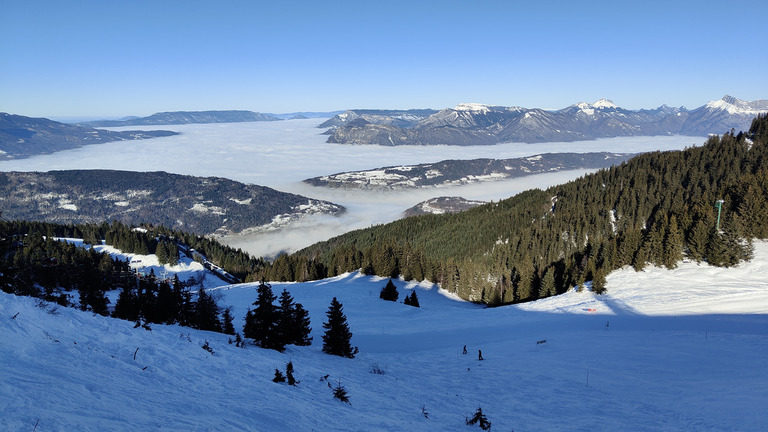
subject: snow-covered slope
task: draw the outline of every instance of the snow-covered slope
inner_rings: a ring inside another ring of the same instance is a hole
[[[87,430],[430,431],[479,430],[464,420],[480,406],[497,431],[586,430],[700,431],[763,430],[768,423],[768,363],[768,243],[756,243],[754,260],[731,269],[715,269],[703,264],[683,263],[675,270],[648,268],[640,274],[626,268],[608,275],[606,296],[574,291],[533,303],[489,309],[452,299],[431,284],[396,281],[401,298],[416,289],[422,308],[379,300],[378,293],[387,280],[355,273],[317,282],[272,284],[277,295],[285,287],[311,313],[314,341],[312,347],[290,347],[283,353],[251,347],[242,349],[229,344],[225,335],[172,326],[152,325],[152,331],[132,328],[134,324],[0,293],[0,430]],[[322,354],[322,323],[332,296],[340,300],[361,353],[353,360]],[[210,288],[222,306],[231,306],[238,323],[256,297],[255,285],[247,284]],[[275,368],[283,369],[292,360],[298,387],[272,383]],[[331,389],[339,380],[349,393],[351,405],[333,399]],[[214,354],[200,348],[207,340]]]

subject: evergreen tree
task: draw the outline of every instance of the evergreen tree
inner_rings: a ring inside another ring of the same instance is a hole
[[[353,358],[357,352],[357,346],[353,349],[350,343],[352,335],[346,317],[343,312],[343,305],[334,297],[326,314],[328,321],[323,323],[323,328],[326,330],[323,336],[323,352],[333,355],[350,358]]]
[[[179,312],[179,303],[177,300],[175,295],[167,281],[163,281],[158,285],[157,298],[155,304],[155,311],[154,315],[157,322],[169,324],[176,322],[178,320]]]
[[[160,242],[157,246],[155,253],[159,263],[162,265],[168,263],[168,250],[166,246],[166,242]]]
[[[677,264],[683,257],[683,237],[678,225],[677,219],[675,215],[672,215],[669,219],[667,231],[664,240],[664,251],[662,264],[669,269],[675,268]]]
[[[277,383],[281,383],[286,381],[286,379],[282,372],[278,369],[275,369],[275,373],[274,375],[273,382]]]
[[[601,294],[605,293],[606,289],[606,278],[603,269],[599,269],[595,271],[594,276],[592,282],[592,291],[596,294]]]
[[[307,310],[300,303],[296,303],[294,313],[294,320],[291,335],[291,343],[300,346],[310,346],[313,338],[310,335],[311,331],[309,314]]]
[[[340,381],[337,381],[337,385],[333,390],[334,397],[339,400],[346,403],[350,403],[348,394],[345,388],[342,386]]]
[[[81,310],[89,310],[101,315],[107,315],[108,311],[107,307],[108,301],[104,294],[104,290],[102,282],[103,280],[93,266],[91,261],[85,261],[80,272],[78,286],[80,306]]]
[[[233,324],[233,319],[230,308],[225,308],[222,315],[223,315],[224,322],[222,330],[226,334],[231,335],[235,335],[235,330]]]
[[[389,301],[397,301],[399,297],[399,294],[396,287],[390,278],[386,286],[381,289],[380,294],[380,298]]]
[[[195,328],[202,330],[221,332],[222,328],[218,315],[219,309],[215,301],[211,296],[207,294],[204,288],[200,287],[198,294],[198,298],[196,302],[194,311],[195,321]]]
[[[131,321],[136,321],[139,317],[139,312],[138,297],[134,289],[130,287],[123,287],[115,306],[112,316],[121,319]]]
[[[405,300],[405,304],[415,307],[420,307],[418,297],[415,290],[413,291],[412,291],[411,295],[406,297]]]
[[[482,430],[490,430],[491,426],[491,423],[483,413],[481,408],[479,406],[477,410],[471,419],[467,419],[466,424],[469,425],[473,425],[477,423]]]
[[[546,269],[543,277],[541,283],[539,290],[539,297],[542,298],[549,296],[557,295],[557,290],[555,282],[555,278],[554,274],[555,272],[554,267],[549,267],[551,268]]]
[[[273,293],[271,287],[268,283],[261,282],[257,289],[257,301],[253,304],[257,307],[247,315],[243,333],[245,337],[253,339],[255,344],[263,348],[272,349],[281,351],[285,348],[283,342],[277,333],[277,312],[273,303],[276,298]]]
[[[293,374],[294,370],[293,365],[291,361],[289,361],[286,366],[286,373],[287,383],[292,386],[295,386],[297,382],[294,377]]]
[[[278,305],[275,311],[275,338],[277,338],[283,346],[294,343],[293,337],[294,335],[296,325],[295,320],[295,305],[292,297],[286,289],[283,289],[278,302]]]

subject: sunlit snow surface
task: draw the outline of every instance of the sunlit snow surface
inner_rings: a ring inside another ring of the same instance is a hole
[[[160,171],[199,176],[216,176],[270,187],[344,205],[350,211],[341,217],[314,216],[294,223],[290,232],[266,233],[225,238],[227,244],[242,248],[258,256],[300,248],[350,230],[395,220],[407,209],[425,200],[440,196],[460,196],[472,200],[500,200],[532,187],[545,187],[571,180],[593,170],[581,170],[539,175],[504,181],[412,191],[381,192],[332,190],[302,184],[303,179],[342,172],[373,169],[378,167],[432,163],[447,159],[514,158],[550,152],[637,152],[680,149],[703,143],[704,138],[683,136],[614,138],[580,142],[528,144],[514,143],[489,146],[389,146],[326,144],[327,136],[317,126],[325,119],[285,120],[287,121],[162,126],[161,128],[181,132],[178,136],[101,144],[25,159],[0,162],[0,171],[44,171],[66,169],[110,169],[144,171]],[[146,129],[159,129],[155,126]]]
[[[768,279],[768,242],[755,244],[755,259],[730,270],[683,262],[678,269],[617,270],[607,277],[607,295],[575,292],[527,304],[488,309],[452,298],[429,283],[395,281],[402,298],[416,289],[421,309],[378,299],[378,293],[387,280],[353,273],[310,283],[273,283],[276,295],[286,288],[311,314],[314,341],[311,347],[290,347],[283,353],[252,347],[241,349],[227,343],[228,336],[173,326],[152,325],[152,330],[134,329],[132,323],[37,303],[32,299],[0,293],[0,430],[89,431],[186,430],[317,431],[450,431],[479,430],[463,423],[480,406],[497,431],[760,431],[768,424]],[[322,323],[332,296],[342,302],[359,354],[354,360],[322,354]],[[256,298],[255,284],[224,286],[211,280],[206,285],[222,306],[231,307],[239,331],[245,313]],[[284,371],[287,361],[293,361],[298,387],[272,383],[275,368]],[[352,404],[335,401],[328,384],[345,386]],[[184,263],[167,271],[191,272],[196,263]],[[154,265],[153,256],[131,256]],[[201,349],[206,340],[215,354]],[[370,373],[376,367],[385,374]]]

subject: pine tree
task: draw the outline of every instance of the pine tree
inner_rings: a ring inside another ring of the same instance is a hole
[[[275,369],[275,372],[274,377],[272,381],[276,383],[281,383],[286,381],[286,379],[285,377],[279,369]]]
[[[603,269],[599,269],[595,271],[594,276],[592,282],[592,291],[596,294],[602,294],[606,292],[606,279],[605,274]]]
[[[479,406],[477,410],[471,419],[467,419],[466,422],[467,425],[473,425],[477,423],[482,430],[490,430],[491,426],[491,423],[483,413],[481,408]]]
[[[346,403],[350,403],[348,394],[345,388],[342,386],[340,381],[337,381],[337,385],[333,390],[334,397],[339,400]]]
[[[396,287],[390,278],[386,286],[381,289],[380,294],[380,298],[384,300],[391,301],[397,301],[399,297],[399,294]]]
[[[224,320],[223,329],[223,333],[230,335],[235,335],[235,330],[233,324],[233,318],[231,314],[230,308],[225,308],[222,315]]]
[[[293,344],[294,342],[293,338],[295,329],[295,305],[292,297],[286,289],[283,290],[280,296],[278,305],[275,311],[275,336],[280,342],[283,345]]]
[[[154,315],[157,321],[160,323],[172,324],[178,320],[179,312],[179,304],[174,293],[167,281],[164,281],[159,284]]]
[[[292,386],[295,386],[297,382],[294,377],[293,374],[294,370],[293,365],[291,361],[289,361],[286,366],[286,373],[287,383]]]
[[[198,298],[195,304],[194,312],[195,322],[194,328],[202,330],[221,332],[222,328],[218,315],[219,309],[214,299],[208,295],[203,287],[201,287],[198,292]]]
[[[139,317],[139,312],[138,297],[134,289],[127,287],[123,287],[115,306],[112,316],[121,319],[131,321],[136,321]]]
[[[556,295],[557,291],[556,287],[554,274],[555,272],[553,267],[551,267],[546,269],[543,277],[541,283],[539,290],[539,297],[542,298],[550,296]]]
[[[405,304],[407,304],[414,307],[420,307],[418,297],[415,290],[413,290],[410,296],[406,297],[407,303]]]
[[[334,297],[326,314],[329,321],[323,323],[323,328],[326,330],[323,336],[323,352],[333,355],[350,358],[353,358],[357,352],[357,346],[353,349],[350,343],[352,335],[346,317],[343,312],[343,305]]]
[[[663,247],[662,264],[669,269],[676,268],[678,261],[682,260],[683,242],[682,234],[680,231],[676,216],[672,215],[669,219],[664,238]]]
[[[291,339],[293,344],[300,346],[307,346],[311,345],[313,339],[310,335],[311,331],[309,314],[307,310],[300,303],[296,303],[294,313],[294,320],[291,333]]]
[[[158,261],[161,265],[168,263],[168,250],[166,246],[166,242],[160,242],[157,246],[155,253],[156,256]]]
[[[273,349],[281,351],[285,348],[282,341],[277,335],[276,329],[277,323],[277,312],[273,303],[276,298],[273,293],[269,284],[261,281],[257,289],[258,298],[254,304],[257,307],[247,315],[243,332],[245,337],[253,339],[256,344],[262,348]]]

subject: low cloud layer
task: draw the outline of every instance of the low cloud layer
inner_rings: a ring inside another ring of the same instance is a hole
[[[107,169],[141,171],[164,171],[186,175],[223,177],[334,202],[348,208],[348,213],[339,217],[318,216],[295,223],[290,231],[284,231],[226,237],[224,242],[258,256],[268,256],[284,251],[293,251],[350,230],[396,220],[404,210],[422,201],[439,196],[457,196],[480,200],[500,200],[532,187],[543,188],[579,177],[591,170],[580,170],[538,175],[497,182],[406,191],[373,192],[369,191],[348,191],[313,187],[300,182],[307,178],[347,171],[371,169],[386,166],[428,163],[448,159],[509,158],[556,152],[642,152],[660,150],[675,150],[704,143],[705,138],[678,136],[613,138],[579,142],[530,144],[518,143],[468,147],[446,146],[411,146],[389,147],[362,145],[327,144],[323,130],[316,127],[323,119],[264,122],[162,126],[177,131],[182,135],[139,141],[128,141],[86,146],[81,148],[25,159],[0,162],[0,171],[42,171],[72,169]]]

